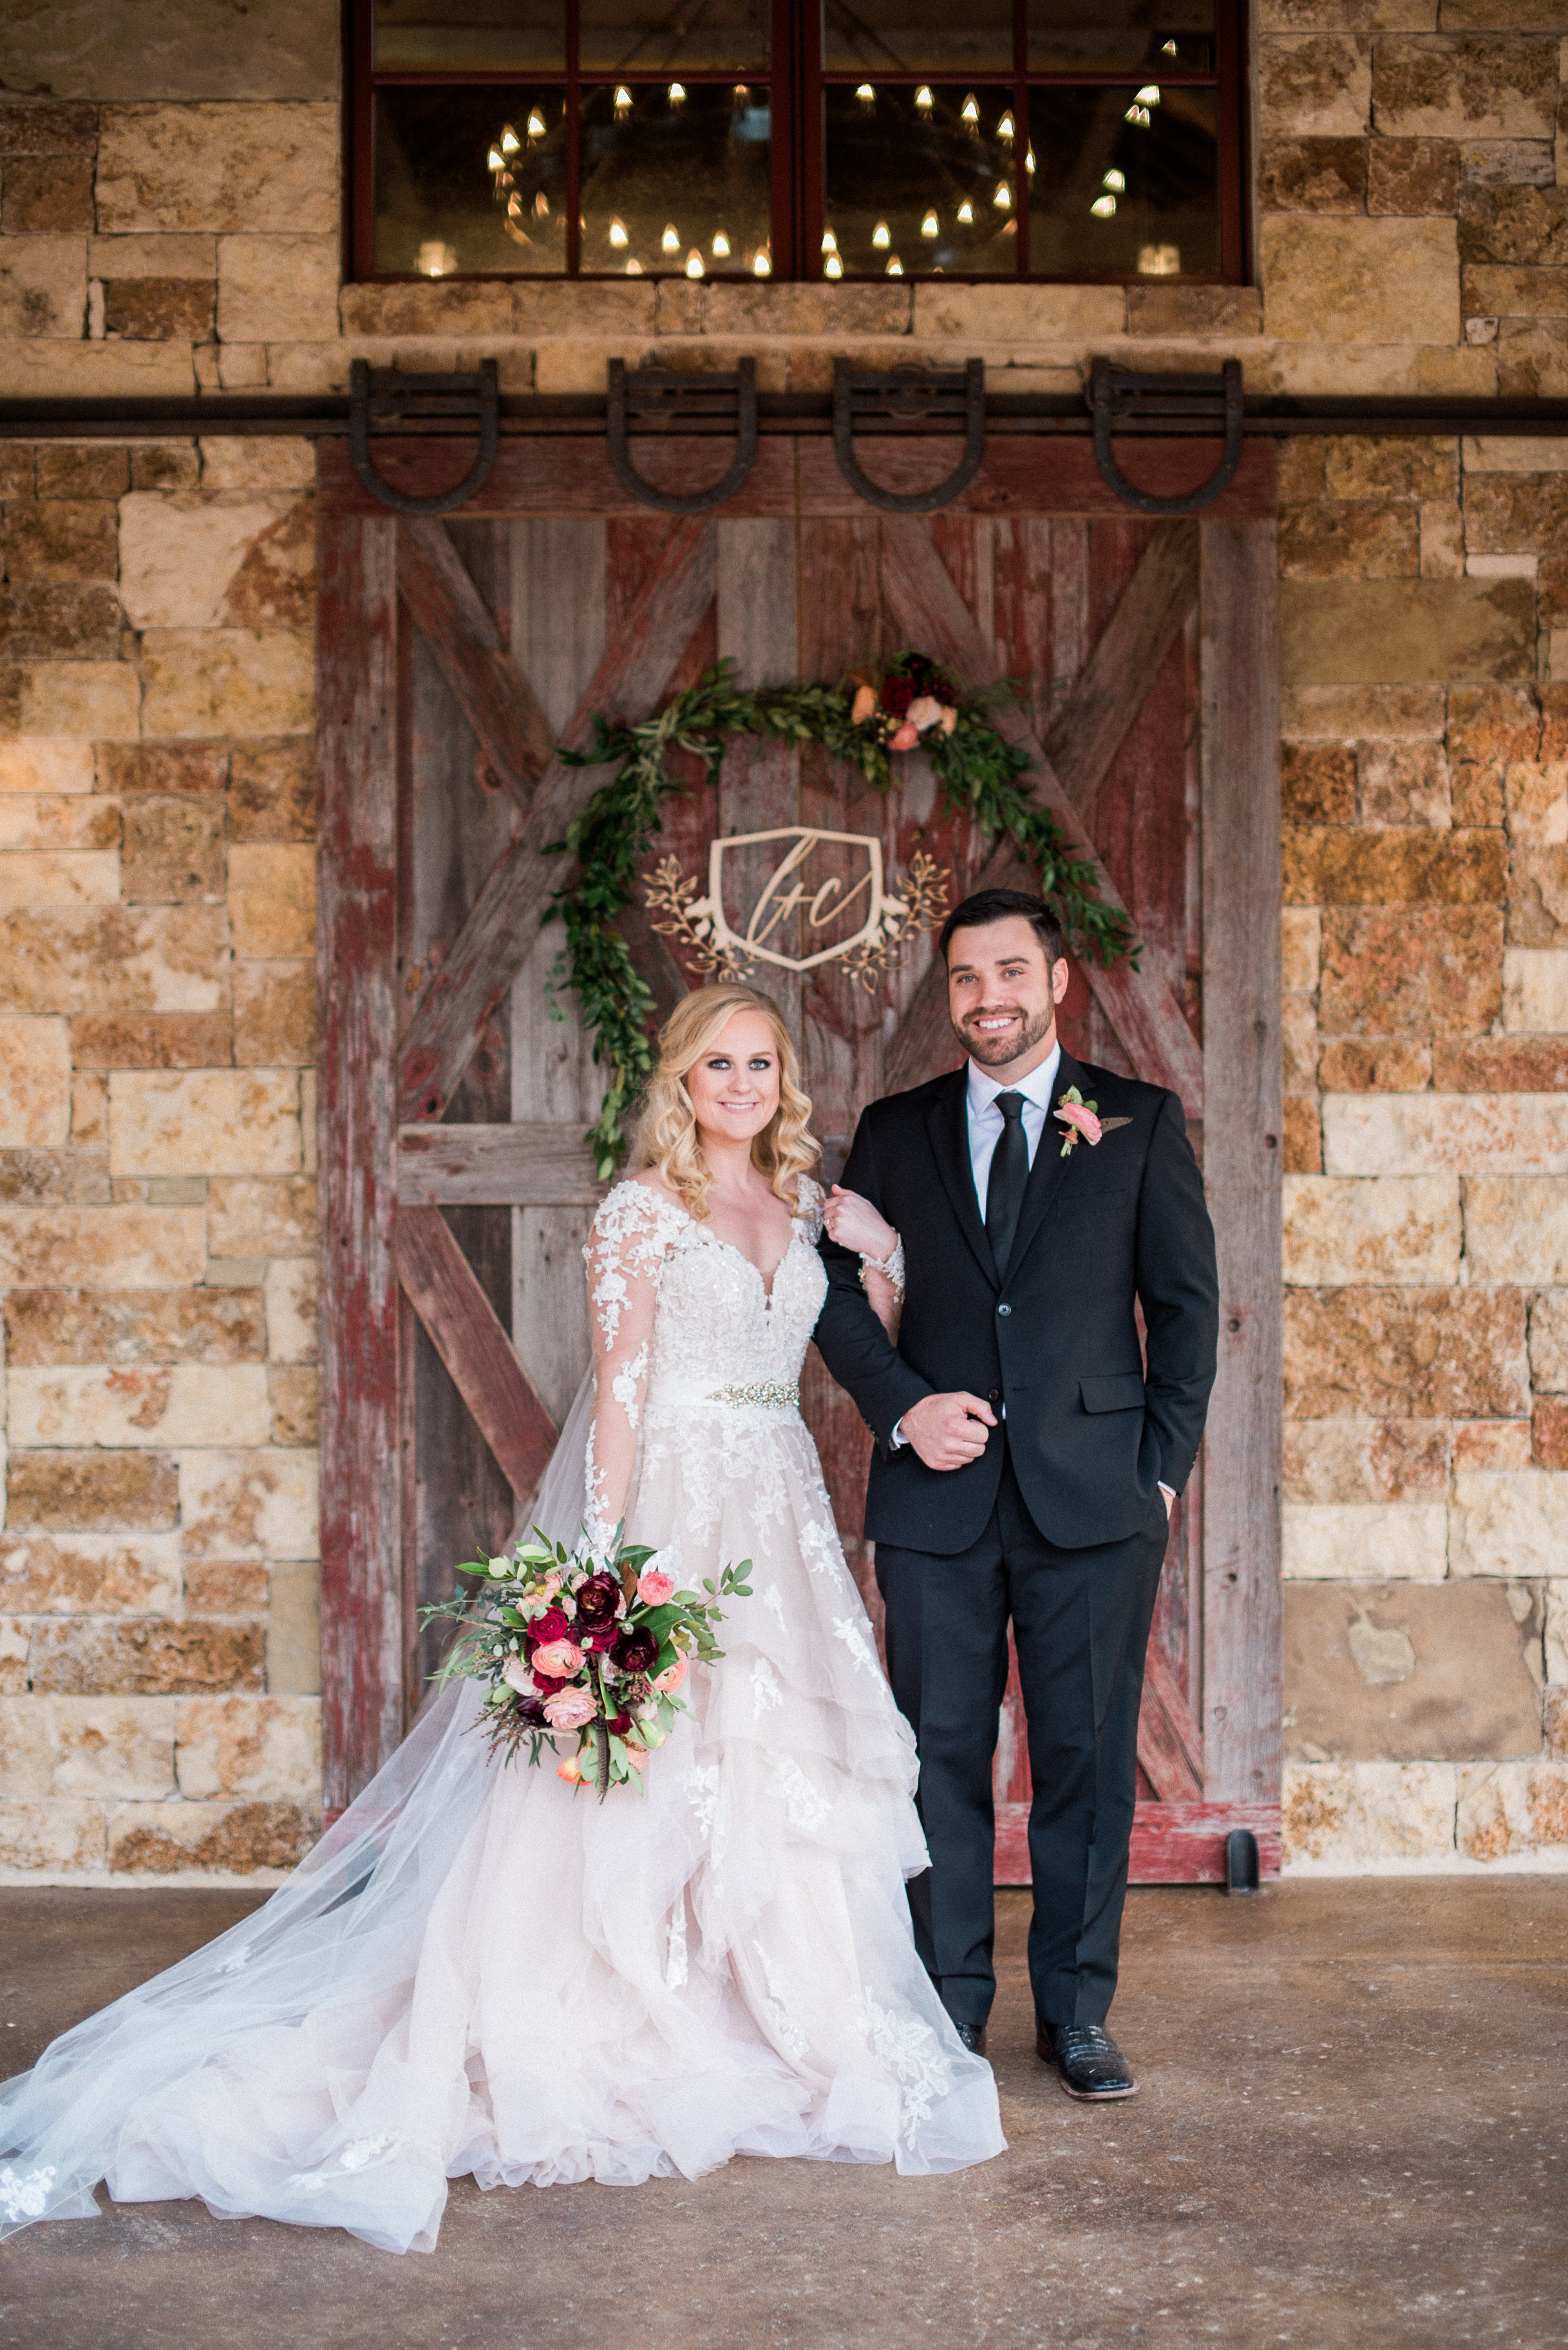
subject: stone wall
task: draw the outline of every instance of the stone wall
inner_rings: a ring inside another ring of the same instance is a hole
[[[5,631],[0,681],[0,1283],[5,1285],[8,1475],[0,1573],[0,1873],[266,1875],[309,1839],[317,1794],[311,1258],[311,466],[299,443],[207,438],[172,445],[0,447]],[[1282,449],[1287,894],[1287,1836],[1294,1867],[1559,1866],[1568,1861],[1568,442],[1301,441]],[[429,368],[495,358],[507,390],[597,390],[609,356],[703,367],[754,353],[764,387],[822,390],[840,352],[867,363],[982,356],[999,390],[1076,390],[1093,355],[1189,368],[1239,353],[1253,390],[1568,394],[1568,140],[1560,0],[1266,0],[1256,58],[1258,283],[1250,288],[439,285],[342,287],[335,0],[147,0],[138,8],[47,0],[0,39],[0,395],[342,388],[352,357]]]

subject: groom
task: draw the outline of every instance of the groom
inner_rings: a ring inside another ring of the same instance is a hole
[[[1028,1950],[1039,2050],[1073,2096],[1099,2101],[1134,2095],[1135,2078],[1104,2025],[1115,1991],[1137,1778],[1137,1734],[1144,1659],[1172,1504],[1191,1472],[1215,1372],[1218,1310],[1214,1239],[1179,1097],[1165,1089],[1079,1064],[1061,1049],[1054,1019],[1070,975],[1060,926],[1039,899],[992,889],[961,903],[940,932],[951,1023],[967,1056],[962,1069],[872,1105],[862,1115],[844,1177],[901,1235],[909,1283],[896,1346],[864,1295],[859,1258],[825,1238],[830,1292],[815,1337],[877,1438],[865,1517],[884,1601],[889,1679],[919,1744],[919,1804],[932,1866],[909,1887],[918,1949],[965,2044],[981,2054],[994,1991],[992,1764],[1012,1621],[1025,1711],[1033,1792],[1028,1827],[1034,1900]],[[1136,1306],[1147,1327],[1147,1363],[1141,1358]]]

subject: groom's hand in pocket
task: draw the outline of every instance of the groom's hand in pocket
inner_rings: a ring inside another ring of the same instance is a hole
[[[927,1396],[903,1414],[900,1432],[927,1467],[942,1471],[957,1470],[978,1459],[985,1449],[989,1431],[997,1425],[996,1416],[986,1400],[964,1390]]]

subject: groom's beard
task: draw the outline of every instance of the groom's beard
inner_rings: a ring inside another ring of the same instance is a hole
[[[1036,1015],[1023,1014],[1022,1025],[998,1035],[987,1035],[979,1029],[980,1021],[1003,1012],[1023,1012],[1021,1006],[988,1006],[971,1014],[955,1028],[969,1055],[981,1067],[1003,1066],[1023,1057],[1049,1035],[1054,1024],[1054,1003]]]

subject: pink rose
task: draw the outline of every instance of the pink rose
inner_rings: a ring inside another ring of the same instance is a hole
[[[672,1694],[680,1689],[687,1676],[688,1665],[685,1657],[678,1654],[675,1661],[666,1671],[653,1679],[650,1686],[664,1694]]]
[[[521,1656],[509,1657],[503,1669],[501,1679],[519,1695],[528,1696],[534,1693],[533,1677],[525,1661]]]
[[[645,1569],[638,1580],[638,1596],[640,1600],[649,1606],[660,1606],[670,1599],[674,1588],[672,1578],[662,1571],[650,1567]]]
[[[851,715],[852,723],[858,725],[870,717],[877,708],[877,697],[874,687],[863,684],[856,693],[852,706]]]
[[[940,720],[942,706],[931,695],[923,695],[917,698],[911,704],[908,712],[908,723],[921,733]]]
[[[545,1700],[545,1712],[553,1729],[563,1731],[580,1729],[592,1721],[597,1711],[596,1699],[585,1690],[569,1688],[553,1694]]]
[[[898,752],[905,752],[916,747],[919,742],[919,732],[914,725],[907,721],[899,726],[890,739],[888,749]]]
[[[1102,1137],[1101,1122],[1095,1113],[1083,1105],[1070,1102],[1063,1102],[1057,1106],[1054,1115],[1078,1130],[1093,1147],[1098,1144]]]
[[[536,1648],[531,1662],[535,1673],[555,1679],[569,1680],[580,1670],[583,1661],[583,1651],[575,1642],[566,1638],[558,1638]]]
[[[939,723],[941,733],[945,735],[950,735],[956,727],[959,713],[955,705],[942,705]]]

